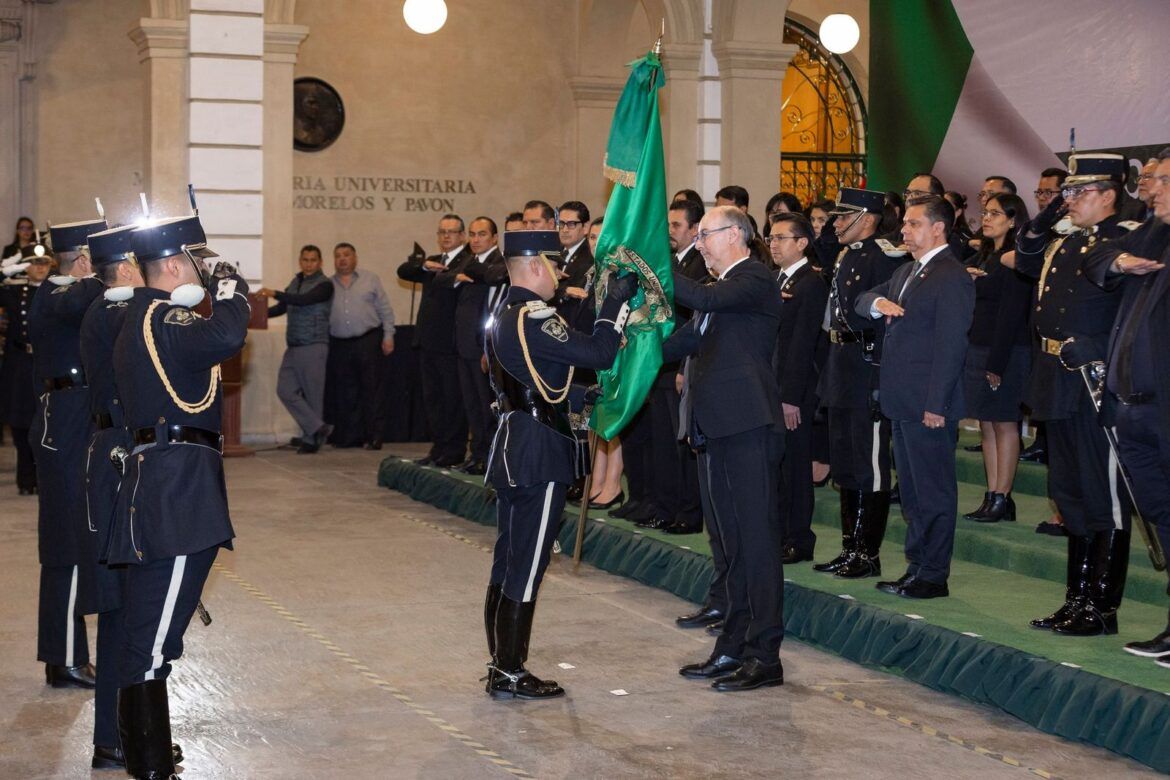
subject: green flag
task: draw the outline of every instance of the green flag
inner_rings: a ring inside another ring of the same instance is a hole
[[[606,441],[618,435],[643,404],[662,364],[661,345],[674,328],[673,288],[667,218],[664,159],[657,93],[665,81],[658,56],[650,53],[632,64],[632,71],[615,110],[605,157],[605,175],[615,182],[595,254],[596,294],[598,303],[603,299],[608,275],[631,269],[640,276],[640,289],[630,303],[631,313],[626,330],[626,339],[611,369],[598,373],[603,396],[595,403],[590,425]]]

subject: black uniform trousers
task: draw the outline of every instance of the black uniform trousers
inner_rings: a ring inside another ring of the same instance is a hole
[[[29,428],[12,427],[13,444],[16,450],[16,481],[19,490],[31,491],[37,487],[37,482],[34,451],[29,441]]]
[[[779,504],[783,526],[782,548],[790,546],[801,552],[813,553],[817,538],[811,526],[815,498],[812,481],[813,435],[815,404],[800,408],[801,421],[795,430],[784,429],[784,455],[781,463],[780,478]]]
[[[122,608],[99,612],[97,622],[96,653],[96,678],[93,745],[105,747],[120,747],[120,742],[117,719],[117,694],[120,680],[117,660],[125,643],[125,615]],[[118,570],[123,589],[125,585],[125,570]]]
[[[948,420],[941,428],[928,428],[919,420],[898,420],[892,422],[894,454],[898,467],[902,511],[908,525],[904,551],[908,562],[907,573],[931,583],[945,584],[949,576],[958,509],[955,445],[958,421]]]
[[[488,376],[481,370],[480,358],[470,359],[459,357],[458,362],[458,382],[468,429],[470,433],[470,459],[486,462],[488,458],[497,423],[491,408],[494,399]]]
[[[127,567],[123,641],[119,664],[119,687],[124,688],[151,680],[164,679],[170,674],[172,661],[182,656],[183,636],[195,611],[207,578],[219,550],[217,546],[193,554],[161,559]]]
[[[668,384],[660,380],[652,388],[648,410],[650,418],[651,491],[657,518],[697,525],[703,520],[698,485],[697,461],[689,447],[678,442],[677,433],[679,426],[679,394],[673,385],[674,375],[670,374]]]
[[[648,407],[644,405],[631,419],[620,433],[622,445],[623,468],[626,477],[629,501],[652,502],[654,497],[651,481],[653,479],[652,416]]]
[[[868,492],[887,491],[891,489],[891,422],[882,415],[876,422],[870,409],[830,407],[828,413],[830,440],[830,465],[834,480],[841,489]]]
[[[1085,410],[1065,419],[1046,421],[1049,453],[1048,466],[1048,494],[1056,504],[1068,533],[1078,536],[1087,536],[1099,531],[1114,529],[1130,530],[1131,507],[1118,471],[1117,464],[1097,416],[1085,399]]]
[[[47,664],[72,667],[90,663],[85,620],[79,610],[78,597],[82,586],[79,566],[50,566],[42,565],[40,574],[37,659]]]
[[[490,584],[502,586],[504,596],[516,602],[530,602],[535,601],[559,530],[566,500],[567,485],[555,482],[550,482],[532,486],[497,489],[497,538],[494,550]]]
[[[1146,521],[1155,524],[1157,535],[1164,551],[1170,551],[1170,454],[1170,443],[1160,436],[1159,410],[1156,404],[1119,405],[1116,412],[1116,428],[1120,458],[1129,475],[1139,510]],[[1170,584],[1166,592],[1170,596]]]
[[[783,616],[783,576],[780,549],[781,532],[777,499],[777,479],[783,448],[783,437],[768,425],[742,433],[706,440],[706,449],[700,456],[700,480],[710,501],[712,512],[708,519],[713,528],[712,540],[721,546],[726,565],[726,618],[713,652],[742,659],[755,658],[769,664],[776,664],[784,633]]]
[[[423,398],[433,442],[429,455],[432,459],[458,463],[463,461],[467,447],[468,426],[460,390],[459,365],[460,360],[456,354],[424,349],[420,350],[420,376]]]
[[[383,356],[381,350],[384,329],[378,327],[354,338],[330,338],[326,369],[326,420],[336,427],[328,441],[339,447],[360,447],[363,443],[382,439],[385,425],[385,391],[383,377]]]

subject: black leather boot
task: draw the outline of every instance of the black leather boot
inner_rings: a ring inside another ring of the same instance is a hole
[[[169,709],[166,679],[149,681],[120,689],[118,693],[118,712],[119,730],[128,774],[140,780],[169,780],[175,773],[174,756],[170,730]]]
[[[986,513],[988,508],[992,502],[993,492],[991,491],[985,492],[983,501],[979,507],[971,512],[967,513],[963,515],[964,519],[973,520],[983,517]]]
[[[73,687],[85,689],[94,689],[96,685],[96,673],[92,664],[87,664],[70,667],[45,664],[46,683],[54,688],[62,688]]]
[[[1081,610],[1068,619],[1054,626],[1053,631],[1061,635],[1082,636],[1113,635],[1118,631],[1117,614],[1122,598],[1127,574],[1130,548],[1130,531],[1112,529],[1098,532],[1092,538],[1091,560],[1092,567],[1088,598]]]
[[[125,757],[121,747],[107,747],[95,745],[91,765],[93,769],[125,768]],[[184,757],[182,751],[181,746],[177,744],[172,744],[173,761],[176,765],[182,763]]]
[[[501,594],[495,622],[496,660],[494,667],[494,678],[490,683],[488,691],[492,698],[546,699],[564,695],[565,691],[553,680],[544,681],[527,671],[524,664],[527,659],[535,602],[516,602]]]
[[[1049,616],[1029,621],[1032,627],[1044,630],[1052,630],[1054,626],[1067,620],[1080,611],[1087,599],[1091,566],[1090,555],[1090,538],[1083,536],[1069,535],[1066,572],[1066,591],[1064,604],[1055,612]]]
[[[881,575],[881,566],[879,554],[886,529],[890,502],[890,493],[884,491],[864,493],[862,497],[861,508],[857,515],[857,525],[854,532],[855,542],[855,552],[846,562],[835,571],[835,576],[848,579],[854,579]]]
[[[840,518],[842,533],[842,549],[839,555],[827,563],[815,564],[812,569],[819,572],[832,573],[845,564],[854,551],[855,544],[854,531],[858,522],[858,514],[861,510],[862,491],[841,489],[839,497],[840,505]]]
[[[486,682],[485,691],[490,692],[495,676],[495,667],[497,663],[495,629],[496,615],[502,594],[502,585],[489,584],[486,593],[484,611],[485,630],[490,659],[488,663],[488,673],[484,679]]]
[[[1014,502],[1010,494],[992,493],[992,499],[982,516],[973,518],[978,522],[985,523],[991,523],[1003,521],[1012,522],[1016,521],[1016,510]]]

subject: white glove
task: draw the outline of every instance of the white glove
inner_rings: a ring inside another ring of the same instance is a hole
[[[24,262],[3,266],[2,272],[5,277],[11,277],[23,272],[32,264],[28,262]]]
[[[10,266],[20,262],[21,258],[21,254],[17,253],[12,256],[3,259],[0,263],[0,267],[6,268]]]

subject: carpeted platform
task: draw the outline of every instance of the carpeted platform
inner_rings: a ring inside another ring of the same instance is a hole
[[[921,602],[900,599],[875,591],[872,580],[848,581],[813,572],[809,563],[786,567],[786,627],[790,636],[849,659],[912,679],[939,690],[998,707],[1047,732],[1114,750],[1164,772],[1170,770],[1170,672],[1120,650],[1125,641],[1148,638],[1166,626],[1166,575],[1153,571],[1136,535],[1119,636],[1084,639],[1068,638],[1029,629],[1028,619],[1050,613],[1063,599],[1065,539],[1034,534],[1035,524],[1051,514],[1044,494],[1045,467],[1022,463],[1015,490],[1020,522],[985,525],[959,520],[950,598]],[[582,548],[585,562],[698,602],[704,597],[712,570],[705,535],[674,536],[636,528],[633,524],[593,511]],[[485,525],[496,522],[491,494],[478,479],[392,457],[382,461],[378,484]],[[818,561],[833,556],[838,548],[837,494],[828,486],[818,490],[814,527],[818,535]],[[980,455],[959,452],[960,511],[977,507],[983,493]],[[894,507],[883,549],[884,572],[896,578],[904,569],[901,547],[906,526]],[[559,537],[565,555],[573,553],[576,507],[569,507]]]

